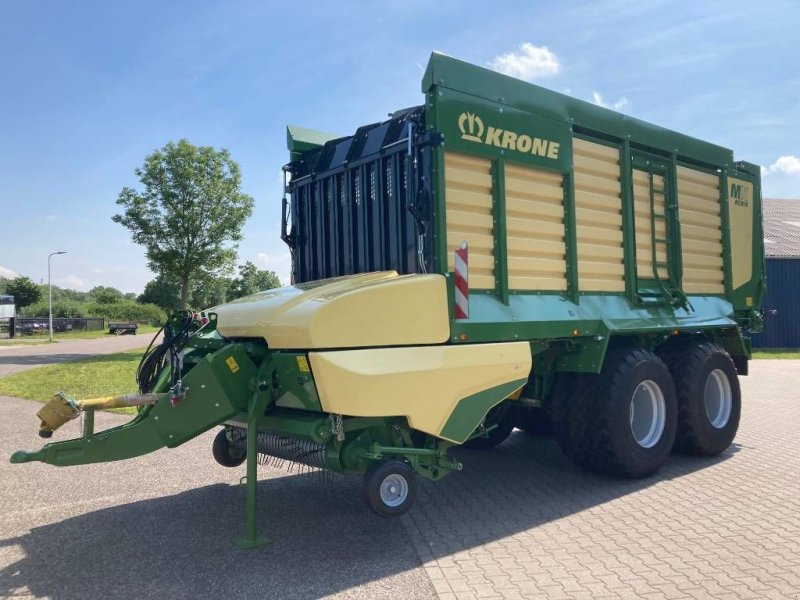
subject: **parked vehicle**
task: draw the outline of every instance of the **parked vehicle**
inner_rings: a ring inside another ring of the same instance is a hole
[[[707,457],[725,451],[737,432],[741,403],[738,375],[747,375],[750,332],[758,330],[764,285],[759,167],[735,159],[729,150],[435,53],[422,80],[425,104],[394,113],[387,121],[361,127],[351,136],[334,136],[290,126],[283,236],[292,253],[293,285],[248,296],[205,313],[173,315],[161,344],[146,356],[139,374],[139,394],[98,404],[58,397],[40,412],[43,433],[50,434],[68,416],[123,402],[146,405],[129,425],[94,434],[90,423],[81,439],[49,444],[37,453],[15,453],[14,462],[36,460],[61,465],[117,460],[176,445],[222,423],[212,451],[219,464],[248,466],[247,545],[256,545],[256,462],[258,453],[346,473],[364,473],[364,497],[381,516],[401,515],[415,499],[415,475],[435,480],[462,466],[447,451],[457,444],[483,449],[501,443],[515,426],[536,430],[551,426],[559,445],[572,460],[587,469],[627,477],[650,476],[674,449]]]

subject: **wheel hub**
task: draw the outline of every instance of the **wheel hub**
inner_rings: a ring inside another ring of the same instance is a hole
[[[409,492],[409,485],[405,477],[399,474],[390,474],[382,482],[380,488],[380,494],[381,500],[386,506],[394,508],[401,505],[407,499]]]
[[[704,405],[706,414],[712,427],[719,429],[723,428],[729,421],[732,409],[732,392],[730,383],[724,372],[720,369],[715,369],[710,372],[705,384],[704,393]]]
[[[632,395],[630,405],[630,429],[635,440],[642,448],[652,448],[660,441],[664,431],[666,420],[666,405],[663,393],[659,385],[651,380],[645,380],[638,385]]]

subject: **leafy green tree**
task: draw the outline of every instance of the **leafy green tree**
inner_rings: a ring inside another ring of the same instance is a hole
[[[142,294],[137,298],[138,302],[143,304],[148,303],[154,304],[169,312],[178,310],[180,306],[180,287],[176,279],[170,277],[165,275],[158,275],[156,278],[147,283]]]
[[[54,318],[79,318],[88,316],[87,307],[84,303],[62,298],[58,300],[54,299],[52,309]],[[20,312],[20,315],[26,317],[47,317],[49,314],[49,303],[46,301],[40,301],[28,306]]]
[[[180,287],[180,308],[186,308],[193,284],[205,275],[217,273],[231,267],[236,259],[236,245],[242,238],[241,229],[252,213],[254,201],[251,197],[241,192],[241,170],[227,150],[195,146],[183,138],[178,143],[170,142],[161,149],[146,157],[143,167],[134,171],[143,187],[142,192],[126,187],[121,191],[116,202],[124,211],[111,218],[130,230],[134,242],[144,246],[149,266],[153,271],[176,279]]]
[[[281,286],[279,278],[273,271],[267,270],[259,270],[253,262],[247,260],[244,264],[239,266],[239,276],[232,280],[228,292],[228,300],[231,300]]]
[[[18,308],[22,308],[39,301],[42,297],[42,293],[39,286],[30,278],[22,276],[18,276],[7,283],[6,288],[6,293],[15,297],[15,304]]]
[[[223,277],[208,276],[199,280],[194,287],[191,296],[191,304],[194,309],[206,309],[223,304],[226,300],[227,294],[231,281],[229,278]]]
[[[98,304],[111,304],[120,301],[124,299],[123,293],[115,288],[107,286],[97,286],[92,288],[89,293]]]
[[[62,288],[54,285],[52,287],[52,294],[53,302],[64,300],[79,302],[85,302],[93,299],[88,292],[82,292],[75,290]],[[48,293],[48,286],[45,284],[39,286],[43,297],[46,297]]]

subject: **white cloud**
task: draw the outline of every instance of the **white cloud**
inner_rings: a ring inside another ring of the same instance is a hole
[[[282,284],[288,285],[290,281],[291,265],[291,257],[289,252],[278,254],[271,254],[264,252],[256,253],[255,262],[259,267],[266,268],[275,272],[278,276]]]
[[[545,46],[539,47],[527,42],[522,44],[517,52],[510,52],[494,57],[488,64],[490,68],[501,73],[527,81],[532,81],[539,78],[556,75],[560,69],[560,64],[556,55]]]
[[[54,222],[60,220],[60,216],[51,214],[46,214],[45,219],[49,222]]]
[[[80,277],[71,274],[63,277],[53,279],[53,283],[61,287],[81,291],[87,291],[91,288],[88,282]]]
[[[268,267],[272,266],[289,264],[290,260],[290,255],[288,252],[276,255],[263,252],[257,253],[255,262],[260,266]]]
[[[768,174],[778,173],[790,175],[800,175],[800,158],[793,155],[780,156],[773,164],[762,168],[762,175],[770,175]]]
[[[14,278],[17,277],[18,273],[8,268],[4,267],[0,264],[0,277],[10,278]]]
[[[617,101],[610,103],[606,102],[601,94],[597,91],[593,91],[592,98],[592,102],[597,105],[605,108],[609,108],[618,111],[625,107],[628,103],[627,97],[621,96]]]

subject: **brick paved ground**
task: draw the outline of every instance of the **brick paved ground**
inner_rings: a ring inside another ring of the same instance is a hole
[[[414,510],[403,519],[411,540],[440,598],[706,598],[800,598],[800,364],[796,361],[755,361],[752,376],[742,378],[744,406],[740,432],[733,447],[720,458],[707,459],[673,456],[658,476],[641,481],[623,481],[587,474],[567,462],[553,442],[518,432],[492,453],[460,451],[466,471],[434,485],[424,485]]]
[[[375,518],[360,499],[358,478],[338,477],[330,485],[318,485],[314,475],[298,475],[263,467],[260,472],[262,524],[273,544],[255,551],[242,551],[230,545],[231,536],[241,531],[244,497],[236,484],[243,470],[218,467],[210,457],[211,432],[175,449],[123,462],[59,469],[40,464],[8,465],[6,457],[13,449],[38,447],[34,403],[0,397],[0,584],[0,597],[107,598],[183,597],[302,598],[555,598],[800,598],[800,361],[755,361],[751,377],[742,379],[745,408],[736,445],[719,459],[672,458],[658,476],[640,482],[622,481],[586,474],[567,463],[552,441],[517,432],[494,452],[459,451],[466,470],[435,484],[423,484],[415,508],[399,521]],[[98,415],[100,426],[122,421],[118,415]]]

